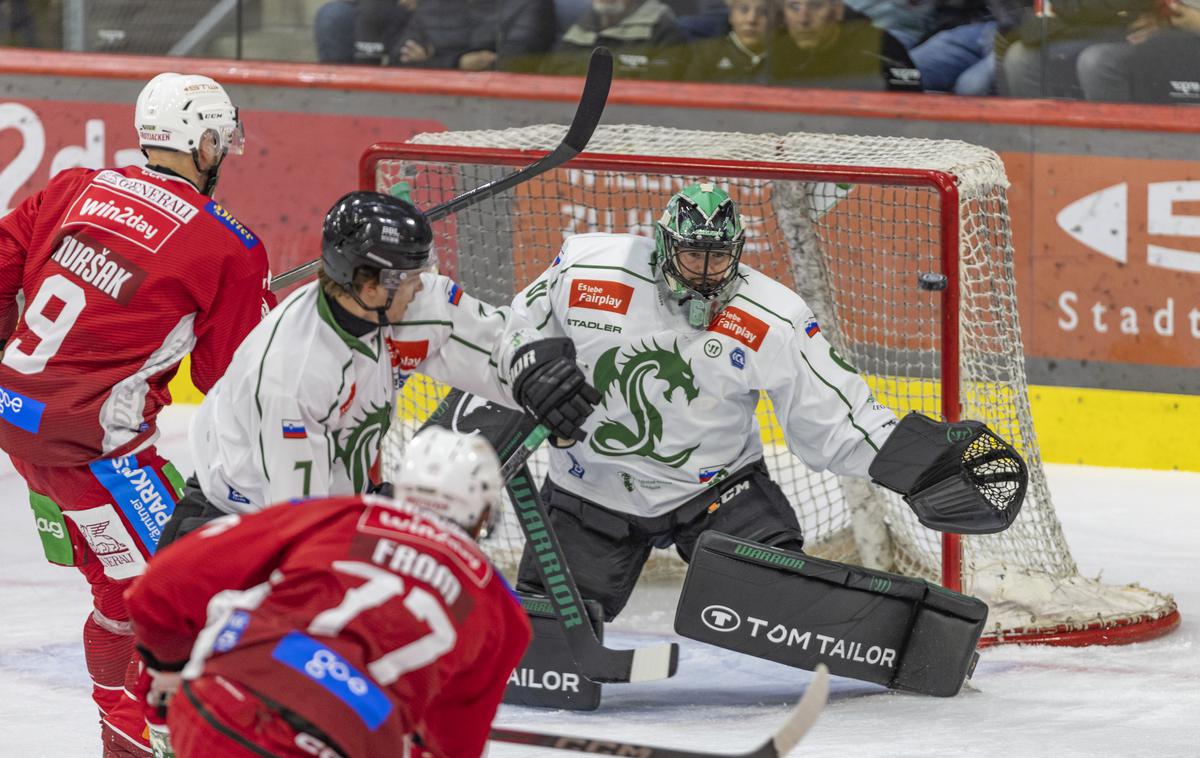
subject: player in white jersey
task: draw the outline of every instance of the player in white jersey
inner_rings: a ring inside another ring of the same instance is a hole
[[[513,299],[513,311],[530,319],[547,336],[571,337],[602,399],[581,443],[552,449],[544,499],[582,595],[600,601],[609,620],[622,609],[652,548],[674,545],[686,560],[703,530],[713,529],[774,546],[800,550],[804,538],[793,508],[766,470],[756,409],[762,390],[770,396],[788,448],[813,469],[866,478],[875,454],[898,422],[894,413],[876,401],[858,373],[840,358],[822,334],[812,310],[790,289],[739,261],[745,235],[734,203],[722,189],[706,183],[687,187],[671,198],[654,239],[626,234],[580,234],[567,239],[552,266]],[[463,403],[460,428],[495,425],[482,421],[486,410]],[[528,552],[518,574],[521,585],[534,590],[540,582]]]
[[[983,602],[912,578],[803,556],[803,534],[794,509],[765,467],[756,409],[762,392],[768,394],[788,449],[812,469],[871,480],[902,494],[924,526],[952,532],[991,533],[1005,529],[1018,514],[1028,473],[1015,450],[978,421],[940,422],[912,412],[901,421],[875,399],[865,382],[823,337],[816,316],[796,293],[739,261],[745,234],[731,198],[712,183],[688,186],[670,199],[654,240],[626,234],[582,234],[567,239],[553,265],[514,299],[514,312],[530,318],[547,335],[572,337],[602,399],[581,440],[553,448],[543,496],[566,563],[583,597],[599,601],[609,621],[622,610],[653,547],[673,546],[691,566],[676,612],[675,631],[682,635],[805,669],[824,662],[834,673],[943,697],[957,693],[972,669],[987,610]],[[775,612],[778,622],[796,630],[816,623],[834,644],[828,651],[775,645],[751,633],[732,635],[733,627],[715,626],[706,613],[715,606],[745,618]],[[460,400],[434,422],[487,433],[497,449],[509,449],[528,423],[505,411]],[[527,543],[518,574],[518,589],[536,593],[556,578],[540,567],[556,555],[534,536]],[[844,655],[847,641],[881,651],[875,661]]]
[[[352,192],[336,202],[325,219],[320,280],[293,292],[240,345],[227,372],[206,396],[190,427],[190,441],[197,472],[163,537],[167,541],[220,513],[249,513],[291,498],[374,492],[371,470],[393,417],[394,395],[415,371],[513,408],[522,408],[563,438],[582,438],[580,426],[598,398],[578,367],[569,339],[546,339],[521,316],[485,304],[465,294],[455,282],[434,272],[429,260],[433,234],[423,214],[404,200],[372,192]]]

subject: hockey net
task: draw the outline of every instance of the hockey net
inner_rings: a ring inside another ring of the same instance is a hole
[[[1024,508],[1011,528],[997,535],[964,537],[927,531],[898,497],[861,480],[813,472],[787,451],[765,395],[758,410],[769,467],[797,510],[810,554],[926,578],[983,598],[991,607],[984,643],[1029,642],[1076,645],[1117,643],[1153,638],[1177,626],[1179,617],[1172,597],[1134,585],[1114,586],[1080,576],[1052,505],[1032,423],[1019,324],[1004,167],[996,153],[963,142],[809,134],[763,135],[703,132],[644,126],[600,126],[585,154],[566,165],[434,224],[440,268],[485,302],[506,303],[552,262],[565,236],[593,231],[650,235],[669,195],[691,182],[715,179],[736,199],[746,229],[745,262],[797,290],[818,315],[823,335],[862,373],[877,398],[900,414],[914,409],[935,417],[980,420],[1014,444],[1029,463],[1030,484]],[[360,168],[362,186],[384,192],[408,190],[418,207],[430,207],[532,162],[560,142],[566,127],[540,126],[505,130],[419,134],[408,143],[374,145],[364,154]],[[398,399],[399,420],[384,443],[385,470],[447,389],[416,375]],[[484,544],[497,563],[511,571],[524,541],[511,510]],[[682,573],[683,563],[665,550],[646,571]],[[539,481],[545,465],[535,456],[533,470]]]

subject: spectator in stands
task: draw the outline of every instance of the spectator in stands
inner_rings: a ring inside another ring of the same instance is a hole
[[[1019,26],[1023,13],[1030,8],[1029,0],[937,0],[935,22],[938,30],[931,37],[910,50],[911,57],[920,71],[925,90],[977,96],[994,94],[996,61],[995,48],[997,37],[1007,35]]]
[[[1144,40],[1160,23],[1155,13],[1155,0],[1058,0],[1050,6],[1051,15],[1043,16],[1027,15],[1019,30],[1019,39],[1009,46],[1003,58],[1001,93],[1019,97],[1064,97],[1114,101],[1128,99],[1127,59],[1136,44]]]
[[[768,65],[770,82],[776,84],[847,89],[921,91],[920,75],[903,45],[893,35],[872,25],[869,19],[853,11],[847,11],[842,0],[782,0],[784,28],[774,35]]]
[[[724,36],[693,42],[691,49],[691,60],[686,77],[692,81],[717,82],[766,82],[767,49],[771,36],[778,25],[779,9],[776,0],[726,0],[728,32]]]
[[[419,0],[412,19],[391,52],[390,65],[479,71],[499,68],[525,70],[535,66],[530,57],[548,50],[555,37],[554,0]]]
[[[869,18],[875,26],[889,32],[903,43],[905,47],[910,49],[923,40],[936,29],[936,6],[941,3],[937,0],[844,0],[847,7]]]
[[[27,0],[0,0],[0,16],[3,20],[4,29],[0,33],[0,44],[12,44],[24,47],[37,47],[38,43],[35,23]]]
[[[332,0],[319,9],[314,20],[314,30],[318,59],[321,63],[356,63],[381,64],[387,53],[398,40],[408,23],[417,4],[417,0]]]
[[[1200,104],[1200,0],[1174,0],[1167,5],[1167,26],[1151,34],[1145,40],[1129,44],[1131,49],[1126,64],[1130,99],[1136,102],[1163,103]]]
[[[585,71],[592,49],[601,45],[608,47],[614,54],[614,76],[641,79],[680,79],[685,72],[688,60],[685,36],[673,11],[660,0],[592,0],[590,9],[557,40],[541,68],[544,73],[580,75]]]

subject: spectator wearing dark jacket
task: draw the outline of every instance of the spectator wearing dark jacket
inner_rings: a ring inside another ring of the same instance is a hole
[[[691,81],[706,82],[728,82],[765,83],[767,75],[767,49],[772,34],[778,25],[779,14],[777,0],[727,0],[729,33],[719,37],[692,42],[691,59],[686,78]]]
[[[863,90],[884,90],[921,91],[920,75],[902,43],[891,34],[874,26],[868,18],[845,8],[842,0],[783,0],[783,28],[775,34],[769,54],[769,76],[771,83],[792,86]]]
[[[606,46],[612,51],[614,58],[614,75],[625,78],[670,80],[682,78],[688,63],[686,39],[673,11],[660,0],[592,0],[591,9],[565,32],[553,47],[541,69],[545,73],[579,75],[585,73],[592,50],[597,46]]]
[[[937,0],[935,20],[938,30],[925,41],[910,50],[911,56],[921,73],[924,87],[927,91],[951,92],[960,95],[983,96],[992,94],[995,90],[996,46],[997,36],[1004,37],[1018,27],[1024,14],[1032,5],[1031,0]]]
[[[553,0],[419,0],[414,15],[391,54],[391,65],[468,70],[473,71],[517,67],[530,56],[545,51],[553,41],[555,20]]]

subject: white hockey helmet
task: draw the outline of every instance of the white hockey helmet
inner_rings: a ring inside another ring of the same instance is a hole
[[[242,154],[244,147],[244,134],[237,110],[221,85],[209,77],[166,72],[158,75],[145,85],[137,100],[135,112],[135,126],[138,132],[140,147],[167,149],[195,155],[206,132],[212,131],[222,156],[227,153]]]
[[[431,425],[420,431],[409,443],[404,453],[397,478],[393,483],[395,499],[430,511],[457,524],[468,531],[474,527],[485,510],[490,506],[492,520],[499,513],[503,487],[498,458],[490,443],[480,435],[468,435]]]

